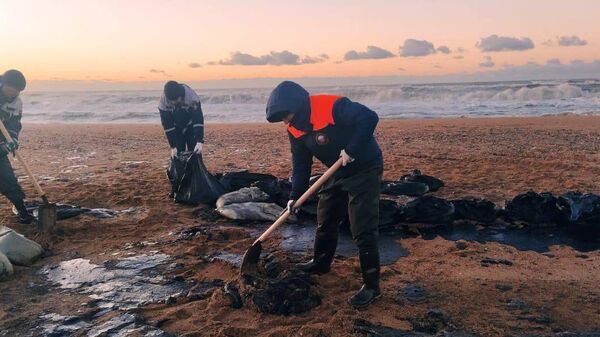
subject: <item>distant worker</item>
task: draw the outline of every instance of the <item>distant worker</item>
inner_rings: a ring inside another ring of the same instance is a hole
[[[200,155],[202,151],[204,140],[204,119],[199,96],[187,85],[173,81],[169,81],[165,84],[158,108],[160,113],[161,121],[165,133],[171,150],[171,157],[175,158],[179,152],[186,151],[193,151]]]
[[[285,81],[278,85],[270,95],[266,108],[267,120],[271,122],[284,122],[287,126],[292,155],[292,189],[288,206],[289,212],[295,212],[294,203],[308,188],[314,156],[327,166],[331,166],[341,157],[344,165],[320,188],[317,212],[317,225],[314,247],[314,257],[309,262],[298,264],[298,268],[306,272],[319,274],[328,273],[336,251],[338,237],[338,227],[348,213],[353,240],[358,246],[363,285],[359,291],[348,300],[351,305],[358,308],[366,307],[380,295],[379,277],[380,267],[378,240],[380,185],[383,169],[383,157],[379,146],[374,137],[374,132],[379,119],[376,113],[365,106],[343,97],[328,95],[311,95],[301,86],[293,82]]]
[[[19,96],[20,92],[24,90],[26,86],[26,82],[25,78],[21,72],[17,70],[7,70],[0,78],[0,119],[13,139],[8,141],[0,132],[0,193],[4,195],[15,207],[18,213],[18,217],[21,223],[30,223],[33,219],[32,215],[27,211],[24,203],[25,195],[17,180],[10,162],[7,155],[15,152],[19,147],[18,139],[22,127],[21,123],[22,111],[22,102]]]

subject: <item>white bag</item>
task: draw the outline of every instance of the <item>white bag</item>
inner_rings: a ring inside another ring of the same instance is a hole
[[[22,235],[5,226],[0,226],[0,252],[4,254],[13,264],[28,266],[32,264],[40,257],[43,252],[43,248],[37,243],[26,238]]]
[[[13,274],[14,270],[12,265],[9,260],[4,254],[0,253],[0,281],[4,280]]]

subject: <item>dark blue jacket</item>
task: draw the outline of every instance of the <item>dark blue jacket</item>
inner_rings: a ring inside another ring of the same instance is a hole
[[[5,96],[0,89],[0,117],[6,128],[8,132],[9,132],[13,139],[18,140],[19,134],[22,128],[21,120],[22,116],[22,102],[20,97],[10,98]],[[0,132],[0,141],[5,141],[5,139]],[[1,82],[0,85],[1,88]]]
[[[293,127],[306,133],[298,139],[288,131],[291,146],[293,167],[291,199],[297,199],[308,187],[312,164],[314,156],[328,167],[332,166],[337,160],[343,148],[355,161],[340,169],[335,175],[339,177],[349,176],[370,168],[383,167],[383,158],[381,150],[373,134],[379,119],[376,113],[363,105],[352,101],[345,97],[339,98],[333,105],[333,124],[315,132],[310,122],[310,94],[303,88],[294,82],[286,81],[276,87],[269,98],[266,111],[268,120],[274,120],[272,117],[290,112],[295,113],[291,123]],[[320,135],[322,141],[316,141]]]
[[[161,123],[163,127],[168,141],[171,148],[177,147],[177,143],[178,135],[193,133],[196,142],[204,143],[204,119],[200,101],[198,96],[189,86],[182,84],[185,90],[185,94],[183,103],[179,105],[172,105],[166,98],[163,93],[158,107],[161,119]]]

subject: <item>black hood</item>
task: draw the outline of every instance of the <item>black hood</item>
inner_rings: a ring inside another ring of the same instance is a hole
[[[277,86],[271,93],[268,100],[266,110],[266,117],[268,121],[272,123],[282,121],[285,116],[289,113],[294,113],[294,118],[291,123],[296,127],[301,126],[300,129],[305,129],[307,123],[310,115],[310,99],[309,94],[303,87],[296,83],[291,81],[284,81]]]

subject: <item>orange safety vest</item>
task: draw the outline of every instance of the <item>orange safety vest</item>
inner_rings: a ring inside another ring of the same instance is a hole
[[[333,116],[333,109],[335,102],[342,96],[328,95],[316,95],[314,96],[310,96],[310,123],[313,127],[313,131],[318,131],[330,125],[336,125]],[[288,124],[288,132],[295,138],[299,138],[307,134],[307,132],[297,129],[290,124]]]

